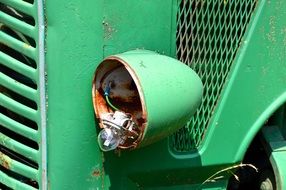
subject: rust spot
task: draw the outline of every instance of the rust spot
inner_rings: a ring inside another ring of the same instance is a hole
[[[4,168],[9,169],[11,168],[11,159],[7,156],[1,152],[0,153],[0,163]]]
[[[96,171],[95,169],[92,173],[92,176],[96,177],[100,177],[100,170],[98,168]]]

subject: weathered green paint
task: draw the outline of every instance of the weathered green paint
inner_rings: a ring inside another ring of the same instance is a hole
[[[232,71],[228,85],[222,95],[221,103],[219,105],[218,110],[212,121],[212,128],[208,134],[204,147],[207,147],[204,152],[205,155],[204,160],[206,163],[215,161],[224,162],[229,159],[236,163],[242,159],[247,148],[252,140],[264,123],[286,100],[286,90],[285,86],[286,76],[286,58],[285,37],[286,39],[285,26],[286,24],[284,19],[286,15],[285,11],[286,5],[285,1],[260,1],[258,4],[257,12],[249,29],[248,34],[244,39],[241,49],[238,53],[235,66]],[[217,153],[218,149],[231,141],[231,146],[225,146],[225,153],[223,157],[219,157]],[[236,134],[234,137],[229,134]]]
[[[90,95],[92,76],[96,65],[103,59],[102,46],[103,48],[102,11],[103,1],[92,1],[84,2],[79,0],[77,1],[46,1],[46,8],[47,29],[46,44],[46,69],[48,74],[47,78],[48,110],[48,125],[47,129],[48,137],[48,181],[50,189],[94,189],[103,187],[104,171],[102,167],[103,157],[96,143],[96,131],[91,98]]]
[[[208,129],[205,140],[196,152],[182,154],[171,152],[167,139],[144,148],[132,151],[122,151],[120,156],[112,152],[103,154],[99,149],[96,143],[96,124],[94,118],[90,93],[92,76],[95,69],[105,56],[138,48],[143,48],[174,56],[175,40],[176,1],[159,0],[147,1],[143,0],[122,2],[118,0],[112,1],[99,0],[84,2],[77,0],[66,2],[50,0],[46,2],[47,24],[46,49],[48,104],[48,176],[50,189],[136,189],[146,187],[150,188],[188,184],[201,184],[210,176],[223,168],[241,161],[248,146],[267,118],[286,101],[285,76],[286,71],[285,58],[285,30],[286,4],[283,0],[271,1],[260,0],[254,15],[233,65],[231,72],[220,98]],[[229,174],[221,174],[227,178]]]
[[[2,153],[0,153],[0,161],[1,165],[7,169],[10,169],[12,160],[7,156]]]
[[[104,32],[103,36],[104,42],[103,47],[104,53],[104,57],[114,54],[125,52],[129,50],[140,49],[146,49],[155,51],[163,54],[175,56],[176,30],[176,16],[177,4],[175,0],[170,0],[164,1],[160,0],[146,1],[142,0],[136,1],[129,1],[124,3],[120,0],[109,1],[103,0],[103,6],[102,4],[103,14],[102,23]]]
[[[43,46],[39,37],[45,33],[40,28],[43,21],[39,16],[44,11],[40,5],[42,1],[34,1],[34,3],[23,1],[15,1],[1,0],[0,21],[0,46],[1,50],[0,55],[0,105],[7,110],[8,114],[1,110],[0,117],[1,132],[0,137],[1,150],[0,155],[1,159],[0,163],[8,172],[1,169],[0,174],[0,182],[6,186],[18,190],[28,190],[35,189],[35,185],[41,188],[45,181],[45,173],[42,153],[44,152],[46,147],[42,146],[44,134],[42,134],[43,128],[43,122],[45,119],[42,114],[42,110],[45,106],[42,102],[44,95],[40,87],[41,81],[44,77],[40,71],[43,65],[40,60],[40,54],[43,53]],[[20,100],[11,95],[9,91],[19,94],[35,104],[36,108],[32,108],[26,105]],[[25,60],[14,57],[14,50],[25,56],[30,58],[35,66],[28,64]],[[25,22],[21,16],[24,12],[29,19],[34,19],[34,24]],[[7,129],[13,131],[17,134],[21,135],[24,139],[19,139],[9,133],[7,134]],[[30,139],[34,143],[40,147],[30,147],[31,143],[25,144],[24,138]],[[25,162],[27,158],[38,165],[38,168],[35,168]],[[5,5],[15,10],[14,15],[5,11]],[[25,79],[26,80],[38,87],[33,88],[24,84]],[[30,119],[33,122],[27,123],[23,123],[22,118]],[[29,184],[25,183],[19,179],[26,177]],[[9,151],[13,151],[24,157],[21,159],[14,153]],[[19,114],[15,117],[14,114],[9,115],[9,111]],[[7,50],[4,45],[12,49],[7,54]],[[35,42],[35,48],[30,43],[33,39]],[[9,156],[2,147],[6,148],[10,154]],[[9,170],[15,172],[15,175],[10,175]],[[24,76],[17,77],[17,72]],[[6,32],[8,28],[11,32]],[[27,40],[27,35],[31,40]],[[10,68],[10,73],[6,71]],[[19,175],[18,179],[14,176]],[[33,124],[29,123],[36,122]]]
[[[172,18],[172,13],[171,9],[176,4],[171,1],[155,0],[157,1],[128,1],[123,5],[121,1],[115,1],[109,2],[100,0],[84,2],[78,0],[69,2],[51,1],[46,1],[46,7],[47,19],[46,58],[48,78],[47,82],[48,98],[48,165],[49,187],[52,189],[89,189],[106,188],[105,181],[108,185],[109,176],[104,174],[102,163],[103,161],[103,155],[99,150],[97,143],[96,124],[94,118],[90,93],[93,73],[97,65],[102,61],[106,44],[105,42],[107,33],[104,29],[107,16],[116,11],[120,12],[121,18],[124,25],[120,31],[113,26],[122,36],[130,31],[130,23],[133,15],[138,15],[146,4],[150,9],[139,16],[145,19],[138,22],[133,21],[132,27],[138,31],[146,26],[145,33],[133,33],[132,36],[136,34],[136,38],[126,38],[126,42],[130,43],[129,49],[134,49],[138,47],[143,47],[155,51],[170,53],[171,45],[170,40],[172,37],[168,27],[161,28],[160,24],[165,23],[169,26]],[[108,45],[119,42],[123,44],[120,48],[108,51],[105,55],[129,50],[124,45],[119,36],[114,33],[112,40]],[[147,33],[150,29],[154,30],[154,37],[145,38]],[[110,8],[108,6],[120,6],[120,9]],[[158,10],[167,10],[162,14],[158,14]],[[166,41],[169,45],[161,44]],[[130,9],[139,5],[136,9]],[[176,35],[173,33],[173,41]],[[95,170],[97,175],[93,176]],[[109,20],[108,23],[114,23]]]
[[[205,180],[209,176],[223,168],[228,166],[224,164],[234,164],[241,161],[246,150],[256,133],[271,114],[286,100],[285,77],[286,70],[285,59],[285,48],[284,44],[285,34],[285,21],[282,19],[285,18],[285,8],[286,4],[282,1],[273,2],[259,1],[257,9],[248,29],[236,59],[226,86],[219,102],[217,111],[211,121],[210,127],[203,145],[199,148],[198,152],[187,154],[175,154],[167,150],[168,143],[166,140],[141,150],[121,153],[121,156],[112,158],[112,154],[107,154],[106,158],[109,175],[119,176],[123,173],[116,171],[108,164],[117,163],[124,163],[121,169],[135,182],[143,186],[162,185],[170,185],[170,183],[199,183]],[[275,34],[276,42],[271,42],[268,37],[272,30]],[[144,162],[144,169],[137,167]],[[272,22],[274,16],[276,22]],[[144,161],[142,161],[142,155],[144,155]]]

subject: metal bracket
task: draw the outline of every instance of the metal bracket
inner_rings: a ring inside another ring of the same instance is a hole
[[[276,180],[276,186],[278,190],[286,190],[286,187],[284,183],[286,183],[286,140],[283,136],[281,130],[278,126],[267,126],[262,129],[263,144],[267,153],[269,154],[270,158],[271,165],[272,165]]]

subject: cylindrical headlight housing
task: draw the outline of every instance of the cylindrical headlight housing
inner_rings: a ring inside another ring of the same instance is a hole
[[[100,132],[98,139],[102,150],[111,150],[117,147],[123,149],[134,148],[152,143],[165,137],[173,133],[185,125],[185,124],[195,112],[201,101],[203,88],[201,80],[195,72],[187,66],[177,60],[151,51],[141,50],[136,50],[108,57],[101,62],[96,70],[92,89],[94,110],[100,126],[104,130]]]

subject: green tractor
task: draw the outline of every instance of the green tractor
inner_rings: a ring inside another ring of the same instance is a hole
[[[59,1],[55,0],[0,0],[0,181],[0,189],[6,190],[93,190],[106,189],[117,190],[148,189],[241,190],[286,190],[286,174],[286,0],[280,0],[84,0]]]

